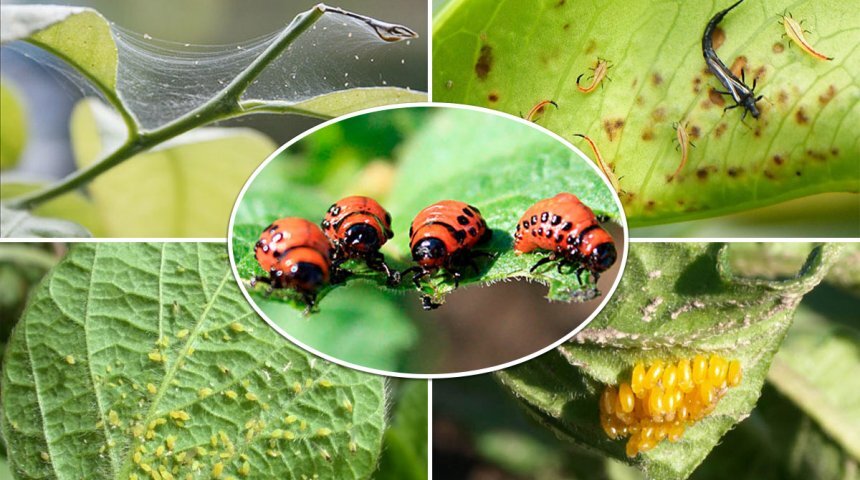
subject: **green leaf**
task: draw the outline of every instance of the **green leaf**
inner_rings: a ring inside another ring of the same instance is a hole
[[[136,117],[141,117],[141,111],[135,111],[135,92],[129,90],[133,84],[118,82],[118,72],[125,67],[124,62],[137,61],[159,62],[160,58],[127,58],[120,54],[110,22],[95,10],[89,8],[46,5],[4,5],[2,11],[3,43],[19,40],[30,42],[58,56],[83,74],[106,96],[108,100],[125,118],[128,127],[137,130],[141,126]],[[426,94],[395,87],[377,87],[345,88],[324,93],[305,100],[286,102],[266,98],[249,100],[241,106],[247,112],[264,111],[298,113],[314,116],[331,118],[344,113],[375,106],[395,103],[426,100]],[[283,33],[288,33],[299,24],[295,21],[287,23]],[[268,40],[273,43],[280,39],[280,34]],[[166,123],[172,118],[162,118],[161,124]],[[269,60],[261,69],[268,66]]]
[[[768,380],[810,418],[832,439],[857,460],[860,460],[860,391],[845,377],[860,370],[860,332],[855,321],[844,318],[849,323],[842,325],[810,310],[800,310],[797,319],[768,372]]]
[[[70,221],[56,219],[37,216],[27,211],[9,208],[0,204],[0,237],[7,238],[50,237],[66,238],[81,237],[89,237],[90,233],[83,227]]]
[[[746,2],[728,14],[720,25],[726,39],[716,52],[729,65],[742,56],[747,59],[746,77],[759,76],[757,93],[763,94],[761,118],[742,124],[738,110],[725,112],[709,98],[709,89],[722,89],[712,74],[705,73],[700,44],[704,26],[717,11],[730,5],[705,2],[541,1],[540,5],[486,0],[452,0],[435,17],[433,34],[434,100],[485,106],[514,114],[523,113],[542,100],[553,99],[560,107],[546,112],[537,122],[571,140],[575,132],[591,135],[619,179],[631,227],[682,221],[742,211],[820,192],[860,192],[860,144],[850,126],[860,123],[856,100],[860,79],[860,53],[856,26],[860,21],[859,10],[840,0]],[[777,18],[787,9],[813,31],[807,36],[816,48],[836,58],[831,62],[819,61],[787,44]],[[611,62],[610,80],[593,92],[585,95],[575,87],[580,73],[587,77],[599,56]],[[674,149],[672,122],[687,122],[694,144],[685,167],[675,181],[668,180],[681,162],[681,154]]]
[[[703,460],[724,434],[750,413],[759,395],[772,359],[790,325],[794,310],[804,294],[819,283],[838,256],[838,245],[819,246],[812,250],[803,268],[789,279],[769,280],[739,276],[729,266],[729,251],[725,245],[688,243],[654,244],[632,244],[625,275],[612,299],[600,315],[572,340],[553,351],[529,362],[500,372],[499,378],[539,421],[562,438],[594,449],[637,466],[654,478],[687,478]],[[624,442],[609,440],[598,423],[598,399],[606,384],[616,384],[629,376],[634,363],[690,357],[702,352],[715,353],[742,362],[743,380],[739,386],[730,389],[711,415],[687,428],[681,440],[676,443],[662,442],[654,449],[629,460],[624,453]]]
[[[374,471],[381,448],[385,410],[385,380],[318,360],[283,340],[254,314],[235,285],[223,244],[136,244],[76,244],[35,293],[8,346],[2,382],[2,432],[7,441],[12,468],[20,478],[128,478],[131,473],[148,478],[144,465],[157,470],[163,467],[181,479],[187,474],[209,478],[218,464],[223,464],[223,477],[242,475],[282,478],[367,478]]]
[[[427,368],[428,361],[415,352],[419,339],[419,325],[406,314],[404,305],[393,295],[362,280],[352,280],[343,288],[335,288],[327,295],[323,304],[315,314],[306,316],[302,313],[305,307],[292,297],[280,297],[274,294],[267,296],[262,289],[250,290],[252,299],[265,315],[294,339],[301,343],[340,360],[365,367],[388,371],[422,371]]]
[[[593,169],[574,152],[537,129],[509,119],[470,110],[426,108],[418,111],[429,119],[422,129],[412,135],[394,151],[398,159],[396,176],[391,195],[382,202],[392,214],[395,237],[382,249],[391,264],[405,268],[410,262],[408,230],[412,218],[424,207],[444,199],[456,199],[478,206],[493,232],[492,241],[479,249],[498,254],[479,274],[469,274],[459,282],[461,286],[476,283],[490,283],[513,277],[528,278],[549,285],[548,299],[565,301],[587,301],[599,295],[592,278],[586,274],[581,285],[575,275],[560,274],[553,268],[538,269],[534,274],[528,271],[539,257],[535,255],[516,256],[512,249],[514,228],[523,212],[535,202],[564,191],[573,192],[599,215],[604,214],[614,221],[616,241],[621,242],[619,211],[611,191]],[[234,228],[234,249],[240,275],[247,279],[264,273],[255,262],[253,248],[261,229],[276,219],[287,215],[300,216],[313,220],[320,219],[335,197],[331,194],[312,190],[284,179],[284,174],[299,155],[277,157],[261,171],[240,201]],[[427,291],[438,301],[455,288],[453,280],[438,274],[431,281]],[[367,114],[364,122],[382,124],[392,119],[396,111]],[[330,159],[331,153],[323,149],[318,158],[308,157],[308,162]],[[384,286],[385,278],[376,272],[365,275]],[[312,137],[326,137],[328,129],[340,129],[335,125],[315,132]],[[402,282],[401,290],[412,290],[408,282]],[[529,189],[522,189],[523,179],[528,179]],[[270,298],[276,300],[285,298],[280,292]],[[320,297],[324,297],[332,288],[322,290]],[[294,296],[287,295],[286,299],[295,303]]]
[[[237,270],[254,302],[275,323],[292,337],[306,345],[345,361],[371,368],[392,371],[403,371],[411,362],[409,355],[418,339],[417,327],[409,317],[396,297],[357,278],[348,281],[348,288],[331,288],[322,292],[325,297],[323,306],[309,318],[301,314],[306,307],[297,296],[280,291],[266,294],[263,284],[254,289],[247,282],[254,276],[263,274],[254,256],[253,248],[263,227],[284,216],[297,216],[317,221],[331,204],[331,197],[318,188],[289,180],[300,170],[294,157],[281,157],[270,163],[249,187],[237,210],[233,232],[232,245]],[[360,277],[376,279],[377,273],[368,274],[360,265],[351,263],[346,266],[360,272]],[[379,276],[380,285],[385,281]]]
[[[400,382],[399,395],[390,428],[385,432],[383,453],[378,470],[374,475],[374,480],[427,480],[428,396],[427,381],[419,380],[405,380]]]
[[[104,233],[99,213],[91,201],[79,192],[70,192],[38,206],[32,210],[33,215],[66,220],[79,224],[96,237],[103,236]],[[45,185],[44,183],[14,183],[5,181],[0,184],[1,188],[0,199],[13,198],[37,190]],[[19,237],[22,235],[14,235]]]
[[[607,215],[616,225],[620,224],[619,210],[611,191],[596,172],[574,152],[539,130],[509,119],[469,110],[438,110],[430,122],[404,145],[397,177],[389,202],[394,232],[408,232],[411,221],[422,208],[442,199],[456,199],[479,207],[493,234],[490,244],[482,249],[499,255],[478,277],[471,276],[460,283],[490,283],[514,277],[531,279],[549,286],[548,299],[563,301],[586,301],[598,295],[592,279],[587,274],[581,286],[574,275],[557,273],[554,268],[542,268],[533,273],[528,272],[539,257],[535,255],[515,255],[512,248],[514,231],[521,215],[536,201],[564,192],[574,193],[598,215]],[[453,290],[453,281],[436,277],[433,286],[432,295],[439,301],[444,294]],[[401,258],[409,258],[409,235],[396,235],[392,243]],[[614,234],[617,243],[621,241],[620,230]]]
[[[363,87],[334,92],[317,96],[310,99],[293,104],[284,105],[283,110],[276,105],[262,109],[263,111],[297,113],[328,119],[365,109],[393,104],[419,102],[425,102],[429,99],[426,93],[398,87]]]
[[[856,393],[847,379],[846,371],[856,370],[858,361],[857,340],[858,331],[854,306],[857,302],[850,294],[822,283],[806,296],[797,309],[794,321],[768,373],[768,381],[751,416],[726,435],[691,478],[730,478],[763,480],[768,479],[855,478],[858,467],[858,457],[849,453],[858,443],[845,443],[857,430],[854,411],[857,407]],[[783,384],[787,378],[792,378],[809,387],[798,397],[782,394]],[[834,428],[832,415],[847,417],[845,423]],[[779,364],[788,361],[792,374],[786,378]],[[842,254],[828,274],[846,257],[847,245],[842,247]],[[768,261],[762,263],[780,263],[779,255]],[[777,252],[786,251],[781,245],[772,245]],[[811,361],[809,368],[793,368]]]
[[[26,116],[23,106],[20,102],[17,92],[9,86],[7,82],[0,81],[0,171],[12,168],[17,164],[26,142],[27,133]]]
[[[139,154],[122,164],[98,177],[88,188],[94,207],[102,220],[105,235],[113,237],[223,237],[235,199],[249,175],[276,147],[272,141],[260,133],[249,129],[203,128],[177,137],[148,152]],[[110,151],[123,134],[116,128],[121,125],[114,114],[97,101],[85,100],[78,105],[72,116],[72,140],[78,168],[85,168],[100,158],[100,152]]]
[[[101,91],[114,91],[116,86],[117,58],[117,49],[113,39],[108,21],[93,9],[78,7],[47,5],[3,5],[2,10],[2,34],[0,42],[5,43],[17,40],[26,40],[56,55],[74,67],[96,84]]]

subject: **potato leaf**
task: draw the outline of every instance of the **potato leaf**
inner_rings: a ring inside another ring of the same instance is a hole
[[[589,326],[570,341],[553,351],[529,362],[500,372],[499,378],[539,421],[562,438],[591,448],[637,466],[653,478],[687,478],[725,434],[738,422],[748,416],[760,394],[770,364],[791,322],[795,308],[805,294],[820,282],[838,255],[838,245],[815,246],[801,270],[786,280],[767,280],[738,276],[729,266],[727,246],[718,244],[638,244],[633,244],[624,278],[609,304]],[[629,377],[634,363],[661,359],[690,358],[701,352],[712,352],[740,361],[743,369],[743,383],[727,392],[711,415],[688,427],[679,443],[662,442],[654,449],[629,460],[624,453],[624,441],[609,439],[600,427],[598,400],[606,384],[616,384]]]

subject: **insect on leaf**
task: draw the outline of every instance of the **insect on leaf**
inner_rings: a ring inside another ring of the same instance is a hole
[[[621,195],[631,227],[665,224],[751,210],[795,198],[827,192],[860,192],[860,148],[855,130],[844,126],[860,124],[860,109],[855,108],[860,76],[859,34],[860,10],[841,0],[752,2],[741,3],[721,21],[714,43],[718,57],[751,87],[756,78],[761,117],[741,123],[741,109],[722,111],[735,102],[716,92],[725,88],[706,69],[701,46],[702,33],[711,16],[733,2],[566,1],[549,0],[516,4],[482,0],[452,0],[435,15],[433,38],[433,100],[477,105],[516,114],[543,99],[555,100],[559,107],[540,124],[579,145],[572,136],[577,133],[591,136],[620,182]],[[807,21],[816,38],[815,47],[835,57],[831,62],[816,61],[781,37],[785,30],[776,22],[786,9]],[[579,74],[590,75],[596,56],[612,62],[611,81],[604,78],[597,90],[585,95],[576,88]],[[683,155],[675,149],[673,122],[686,122],[694,149],[689,150],[686,165],[674,177]]]
[[[148,478],[150,471],[166,471],[177,476],[232,476],[368,478],[377,465],[385,422],[385,379],[346,369],[308,355],[279,336],[255,315],[235,285],[223,244],[189,243],[154,244],[101,243],[74,245],[66,257],[37,288],[8,345],[2,380],[2,428],[12,468],[19,478],[106,479]]]
[[[774,355],[791,323],[794,311],[804,294],[819,283],[838,256],[839,245],[816,246],[800,271],[786,280],[769,280],[740,276],[729,267],[730,250],[726,245],[689,243],[659,244],[635,243],[621,284],[606,308],[578,335],[552,352],[516,367],[499,372],[499,378],[539,422],[565,440],[588,446],[617,459],[629,462],[655,478],[686,478],[704,459],[725,433],[749,414],[758,398]],[[630,459],[626,457],[624,440],[610,440],[600,426],[598,402],[605,386],[630,380],[631,370],[636,362],[649,364],[654,360],[673,361],[693,358],[697,353],[714,354],[741,361],[743,379],[739,385],[729,389],[711,414],[689,426],[678,443],[660,442],[655,448]]]

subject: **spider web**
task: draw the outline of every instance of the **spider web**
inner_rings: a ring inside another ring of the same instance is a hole
[[[252,100],[279,106],[289,106],[318,96],[352,88],[391,86],[412,89],[403,79],[409,78],[408,69],[413,68],[405,59],[416,56],[411,41],[384,41],[366,21],[334,12],[327,12],[266,67],[244,93],[241,100]],[[201,45],[163,41],[141,33],[130,31],[112,23],[110,27],[118,51],[117,92],[122,102],[144,131],[158,128],[205,104],[221,91],[279,37],[281,30],[237,44]],[[98,94],[80,73],[48,54],[35,53],[40,49],[19,42],[3,46],[15,50],[61,75],[83,95]]]

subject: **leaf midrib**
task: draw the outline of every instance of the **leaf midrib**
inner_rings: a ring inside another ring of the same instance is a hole
[[[188,349],[197,338],[211,308],[219,297],[221,290],[228,282],[232,275],[229,269],[224,272],[221,282],[208,300],[203,311],[195,324],[182,348],[178,350],[178,355],[166,372],[151,403],[149,409],[141,422],[146,425],[153,420],[153,416],[158,410],[159,404],[187,355]],[[133,466],[133,454],[139,443],[139,438],[133,438],[127,452],[126,458],[116,478],[127,478]],[[164,306],[159,298],[159,332],[162,330],[161,319],[161,312]],[[163,282],[163,277],[159,275],[159,297],[161,296],[161,290]],[[161,262],[164,262],[164,250],[167,244],[162,244],[162,253]],[[198,265],[201,257],[198,251]],[[205,295],[205,285],[203,290]]]

